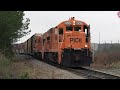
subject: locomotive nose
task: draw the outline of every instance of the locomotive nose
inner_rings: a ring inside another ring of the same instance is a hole
[[[80,48],[84,48],[85,47],[85,38],[84,38],[84,33],[81,33],[81,34],[80,33],[78,34],[78,33],[75,33],[71,35],[71,34],[69,34],[68,33],[65,35],[65,46],[66,48],[72,48],[72,49],[80,49]],[[87,47],[87,46],[86,47]]]

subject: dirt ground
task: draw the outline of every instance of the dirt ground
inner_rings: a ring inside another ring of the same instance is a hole
[[[11,66],[9,70],[10,70],[10,77],[8,78],[15,79],[85,79],[84,77],[75,75],[75,74],[69,72],[64,70],[59,69],[53,66],[49,65],[45,63],[32,58],[30,56],[22,55],[16,55],[16,59],[15,59],[13,64]]]
[[[53,66],[49,65],[45,63],[32,58],[32,57],[25,55],[16,55],[16,56],[13,62],[11,63],[13,64],[5,63],[9,61],[6,60],[6,61],[2,63],[0,61],[0,65],[3,65],[4,63],[4,66],[1,66],[0,67],[0,78],[7,79],[86,79],[82,76],[79,76],[67,71],[59,69]],[[120,75],[120,62],[116,62],[118,63],[107,64],[109,65],[95,63],[91,64],[91,68],[107,72],[117,74],[115,75]],[[4,68],[5,65],[6,67],[7,65],[7,67]]]

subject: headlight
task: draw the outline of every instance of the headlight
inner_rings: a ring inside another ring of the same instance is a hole
[[[70,44],[68,44],[68,47],[70,47]]]
[[[85,47],[88,47],[86,44]]]

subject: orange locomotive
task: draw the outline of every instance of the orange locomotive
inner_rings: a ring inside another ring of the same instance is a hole
[[[56,27],[52,28],[45,33],[43,35],[43,40],[42,53],[42,57],[43,59],[48,61],[52,61],[56,63],[61,64],[65,66],[72,67],[78,67],[82,65],[86,65],[89,66],[91,64],[92,60],[92,54],[90,44],[91,44],[90,39],[90,26],[88,25],[84,22],[77,20],[73,17],[72,18],[66,21],[64,21],[58,25]]]
[[[61,22],[60,24],[55,27],[48,30],[48,31],[41,35],[42,34],[36,34],[31,37],[31,38],[26,41],[24,45],[25,45],[24,48],[27,54],[33,55],[38,58],[45,61],[51,61],[55,63],[63,65],[69,67],[89,66],[92,62],[92,58],[91,45],[90,29],[90,25],[88,25],[84,22],[79,20],[75,20],[75,18],[73,17],[69,19],[69,20]]]

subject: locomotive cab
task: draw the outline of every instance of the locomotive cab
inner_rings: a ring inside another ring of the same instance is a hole
[[[64,24],[63,30],[60,30],[59,28],[59,35],[61,31],[61,33],[63,38],[62,37],[62,41],[60,37],[59,40],[61,43],[60,47],[62,54],[61,63],[66,66],[70,67],[74,67],[83,66],[81,65],[85,66],[89,66],[92,61],[90,46],[90,25],[88,25],[81,21],[74,20],[74,18],[71,18],[71,20],[67,21],[64,22],[65,26]],[[60,34],[59,37],[61,36]]]

